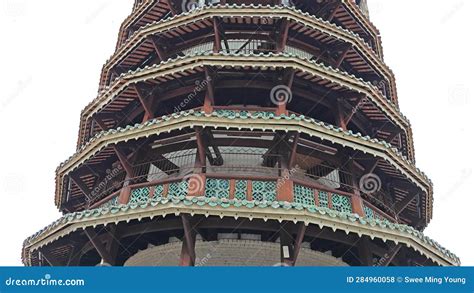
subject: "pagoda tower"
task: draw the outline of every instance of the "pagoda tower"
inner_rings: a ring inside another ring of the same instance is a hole
[[[98,95],[81,113],[77,150],[56,169],[55,204],[64,216],[24,241],[22,257],[26,266],[133,266],[137,265],[172,266],[260,265],[265,266],[448,266],[461,264],[456,256],[422,233],[432,217],[433,197],[432,182],[416,167],[411,127],[407,118],[400,112],[394,74],[384,62],[379,32],[370,21],[366,1],[344,0],[136,0],[131,14],[121,26],[115,51],[103,67]]]

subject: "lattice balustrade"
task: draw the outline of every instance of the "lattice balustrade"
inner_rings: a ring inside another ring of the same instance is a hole
[[[252,116],[256,117],[259,116],[265,118],[269,118],[275,115],[275,113],[274,112],[262,111],[258,111],[253,113],[252,112]]]
[[[262,201],[275,201],[276,199],[276,182],[268,181],[252,181],[252,198],[253,200]]]
[[[364,204],[363,209],[364,209],[365,217],[371,219],[385,220],[385,218],[375,211],[370,207]]]
[[[100,206],[103,208],[110,208],[110,207],[119,205],[118,198],[118,196],[115,196]]]
[[[155,187],[153,195],[153,199],[158,199],[156,198],[164,197],[164,186],[162,185],[159,185],[155,186]]]
[[[333,209],[342,212],[352,213],[352,207],[350,199],[348,197],[337,194],[332,194],[331,198],[332,208]]]
[[[187,196],[188,192],[188,181],[182,181],[178,182],[174,182],[169,184],[168,196],[174,197],[172,196],[178,197],[183,196]]]
[[[233,110],[219,109],[214,111],[216,112],[216,114],[228,117],[236,117],[236,114],[237,112]]]
[[[149,187],[143,187],[141,188],[133,189],[130,197],[129,203],[142,203],[148,201],[150,197],[150,192]]]
[[[318,194],[319,205],[320,207],[324,207],[329,208],[329,196],[327,192],[323,191],[319,191]]]
[[[205,195],[206,197],[227,198],[231,197],[230,196],[230,180],[224,179],[217,179],[209,178],[206,180]]]
[[[248,199],[247,198],[247,190],[248,192],[247,180],[236,180],[235,185],[235,191],[234,195],[235,199],[242,200]]]
[[[366,218],[373,219],[375,219],[375,214],[373,210],[369,207],[365,205],[364,204],[363,208]]]
[[[221,109],[217,109],[215,110],[216,114],[221,115],[232,118],[233,117],[237,117],[237,113],[240,117],[245,116],[251,115],[253,117],[264,117],[269,118],[273,116],[275,116],[275,112],[269,111],[253,111],[241,110]]]
[[[315,204],[314,189],[307,187],[295,184],[294,187],[294,202],[306,205],[310,205],[315,206]]]

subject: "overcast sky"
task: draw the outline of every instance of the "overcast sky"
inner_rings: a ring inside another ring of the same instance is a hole
[[[54,205],[54,171],[59,164],[74,153],[78,131],[80,111],[96,96],[100,71],[105,61],[113,52],[121,22],[131,11],[133,0],[0,0],[0,84],[2,89],[0,93],[0,230],[1,234],[0,265],[21,265],[20,256],[22,243],[24,239],[60,217]],[[473,232],[474,195],[470,185],[474,180],[473,167],[471,119],[474,113],[473,62],[471,55],[474,50],[472,38],[474,1],[464,0],[443,1],[439,0],[369,0],[371,19],[381,32],[386,62],[396,75],[401,110],[410,120],[413,127],[417,164],[434,182],[434,218],[425,233],[462,258],[463,265],[474,265]]]

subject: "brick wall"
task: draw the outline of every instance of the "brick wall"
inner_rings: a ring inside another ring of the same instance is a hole
[[[204,242],[201,240],[196,240],[196,266],[277,266],[280,262],[280,243],[264,242],[252,240],[222,239],[218,241]],[[131,257],[125,264],[125,266],[174,266],[178,265],[182,242],[174,242],[163,245],[152,247],[139,252]],[[325,253],[318,252],[302,246],[296,266],[348,266],[343,261]]]

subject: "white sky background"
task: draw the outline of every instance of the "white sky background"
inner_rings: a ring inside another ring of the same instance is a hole
[[[21,265],[20,254],[23,240],[60,217],[54,205],[54,172],[58,165],[74,153],[77,139],[80,111],[96,96],[100,71],[104,63],[113,53],[120,24],[131,11],[133,0],[0,0],[0,236],[0,265]],[[414,132],[417,166],[433,180],[435,188],[434,218],[425,233],[461,257],[463,265],[474,265],[473,230],[474,196],[472,190],[474,157],[472,151],[471,119],[474,114],[473,62],[471,55],[474,50],[472,29],[474,25],[474,1],[464,0],[443,1],[439,0],[369,0],[372,20],[381,32],[385,53],[385,61],[396,74],[401,111],[411,120]]]

